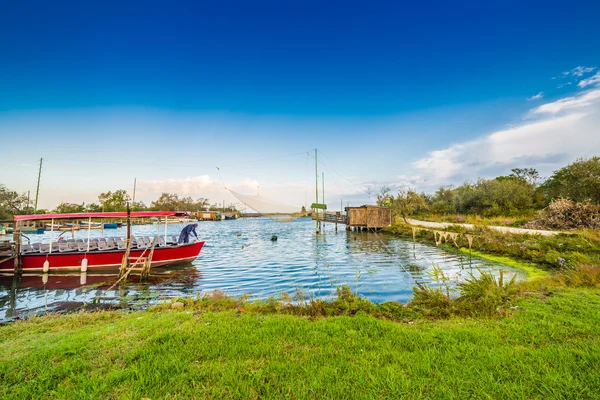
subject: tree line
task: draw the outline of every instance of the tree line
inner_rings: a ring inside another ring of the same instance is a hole
[[[547,179],[542,179],[537,170],[530,168],[514,168],[509,175],[488,179],[481,178],[474,182],[466,182],[459,186],[442,186],[434,194],[419,193],[409,188],[401,189],[395,194],[385,186],[377,196],[377,205],[391,207],[396,215],[402,216],[405,220],[407,216],[426,212],[437,214],[476,214],[486,217],[526,215],[546,207],[555,199],[569,199],[575,202],[600,205],[600,157],[595,156],[587,159],[582,158],[556,171]]]
[[[596,156],[588,159],[580,159],[556,171],[548,179],[542,179],[534,168],[514,168],[509,175],[488,179],[481,178],[474,182],[466,182],[458,187],[448,186],[441,187],[433,194],[419,193],[411,189],[402,189],[395,193],[385,186],[377,196],[377,205],[392,207],[396,215],[406,216],[422,212],[441,214],[475,214],[487,217],[527,215],[536,210],[544,208],[554,199],[565,198],[576,202],[600,205],[600,157]],[[37,210],[38,213],[53,212],[59,213],[124,211],[128,202],[132,211],[180,211],[223,210],[219,204],[212,204],[205,198],[180,197],[176,194],[163,193],[148,206],[140,201],[133,202],[125,189],[100,193],[97,203],[61,203],[52,210]],[[33,214],[33,207],[28,202],[27,196],[11,190],[0,184],[0,219],[8,219],[17,214]],[[236,211],[232,207],[224,211]]]
[[[205,210],[223,210],[222,204],[212,204],[205,198],[180,197],[176,194],[168,193],[163,193],[148,206],[141,201],[133,201],[125,189],[115,190],[99,194],[97,202],[85,204],[63,202],[50,210],[42,209],[34,210],[26,195],[9,189],[0,183],[0,219],[10,219],[15,215],[31,214],[35,211],[39,214],[51,212],[56,213],[101,212],[125,211],[129,202],[131,211],[180,211],[195,212]],[[226,207],[224,211],[236,211],[234,207]]]

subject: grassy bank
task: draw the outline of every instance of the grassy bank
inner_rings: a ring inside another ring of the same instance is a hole
[[[600,341],[600,268],[590,266],[519,283],[484,273],[459,285],[460,297],[450,297],[443,287],[416,286],[414,298],[408,305],[393,302],[374,304],[353,294],[348,287],[339,288],[337,300],[306,299],[296,303],[287,298],[258,301],[230,297],[219,292],[154,307],[150,310],[130,313],[111,311],[39,317],[0,327],[0,398],[130,398],[484,398],[595,398],[600,382]]]
[[[514,304],[512,315],[504,318],[455,318],[433,321],[421,319],[405,323],[390,322],[359,312],[352,316],[312,318],[275,314],[264,314],[234,310],[215,312],[189,309],[136,312],[132,313],[106,312],[37,318],[0,327],[0,397],[10,399],[41,398],[81,399],[88,398],[360,398],[598,398],[600,354],[600,292],[596,289],[560,289],[549,297],[522,296]]]
[[[600,265],[600,237],[598,231],[584,231],[549,236],[507,233],[491,230],[484,227],[477,227],[473,231],[457,226],[450,226],[445,231],[462,233],[457,238],[458,247],[468,247],[469,243],[464,233],[473,236],[472,249],[483,255],[503,257],[508,265],[523,262],[528,263],[530,267],[537,266],[548,271],[559,271],[575,267],[587,265]],[[413,238],[413,227],[402,223],[396,223],[386,231],[405,237]],[[416,228],[415,233],[417,239],[435,243],[434,234],[432,230]],[[435,229],[441,231],[444,229]]]

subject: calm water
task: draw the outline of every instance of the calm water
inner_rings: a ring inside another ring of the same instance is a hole
[[[525,273],[506,266],[458,253],[446,251],[426,243],[415,242],[385,234],[347,232],[343,228],[336,233],[332,224],[326,225],[323,235],[314,235],[314,221],[302,219],[289,223],[282,223],[263,218],[250,218],[227,221],[200,222],[198,232],[206,243],[198,259],[192,264],[154,270],[148,282],[140,282],[138,277],[131,278],[128,284],[109,291],[103,298],[103,302],[121,303],[140,308],[165,299],[181,296],[189,296],[218,289],[233,295],[249,294],[253,298],[264,298],[300,290],[308,297],[331,298],[335,293],[335,288],[341,285],[350,285],[352,289],[374,302],[393,300],[405,302],[410,299],[415,280],[422,282],[431,282],[429,275],[433,264],[439,266],[454,283],[464,279],[471,273],[477,274],[477,267],[483,270],[508,270],[523,278]],[[97,275],[89,272],[85,275],[34,275],[18,277],[0,277],[0,320],[10,319],[23,314],[50,311],[60,303],[68,301],[89,301],[105,292],[117,277],[110,275]],[[133,226],[133,235],[152,235],[164,232],[164,225]],[[178,235],[184,224],[168,225],[168,235]],[[125,228],[104,231],[107,236],[125,236]],[[29,235],[32,242],[48,241],[49,233],[42,235]],[[87,237],[87,231],[75,232],[75,237]],[[101,236],[103,231],[92,231],[92,236]],[[271,235],[278,235],[278,241],[271,242]],[[72,233],[68,232],[62,236],[70,237]]]

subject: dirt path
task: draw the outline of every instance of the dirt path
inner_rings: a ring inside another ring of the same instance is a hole
[[[528,234],[539,234],[545,236],[550,236],[559,234],[564,232],[557,231],[539,230],[500,226],[485,226],[488,228],[502,232],[514,233],[521,234],[525,233]],[[437,222],[423,221],[411,219],[406,219],[410,225],[426,227],[433,228],[438,228],[443,229],[452,226],[458,226],[463,227],[469,229],[474,229],[475,225],[471,224],[461,223],[453,223]]]

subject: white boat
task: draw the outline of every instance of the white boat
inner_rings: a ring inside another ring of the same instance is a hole
[[[92,229],[101,229],[103,228],[103,224],[98,222],[91,222],[91,224],[89,224],[91,230]],[[88,229],[88,222],[86,221],[81,221],[80,224],[81,228],[86,229]]]
[[[73,223],[65,224],[56,224],[47,223],[45,226],[46,230],[63,231],[80,230],[80,226],[77,224],[71,224]]]

